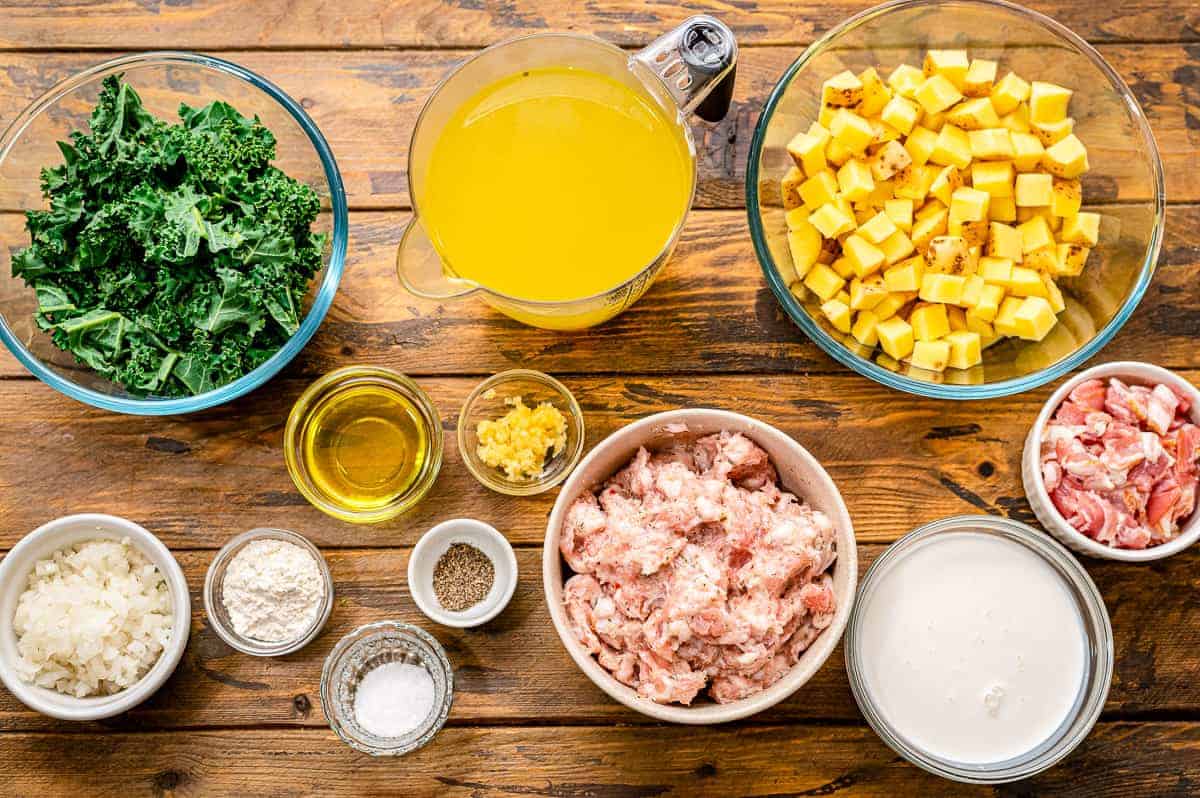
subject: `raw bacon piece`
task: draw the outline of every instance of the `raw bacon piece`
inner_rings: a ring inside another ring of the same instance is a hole
[[[644,449],[595,492],[579,497],[568,511],[559,545],[565,561],[576,573],[564,585],[564,602],[572,632],[613,676],[655,702],[690,704],[704,689],[717,702],[734,701],[762,690],[779,680],[832,620],[837,605],[828,572],[836,558],[835,531],[829,519],[777,485],[777,474],[765,451],[741,434],[723,432],[651,453]]]
[[[1167,385],[1130,385],[1112,378],[1106,383],[1089,379],[1075,388],[1055,412],[1043,435],[1041,469],[1044,485],[1060,515],[1076,530],[1104,544],[1120,548],[1141,549],[1172,540],[1195,510],[1198,473],[1200,469],[1200,428],[1187,417],[1192,402]]]

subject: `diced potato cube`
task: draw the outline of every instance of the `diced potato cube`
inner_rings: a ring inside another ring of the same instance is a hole
[[[1048,271],[1052,273],[1057,272],[1057,255],[1055,247],[1051,246],[1047,246],[1024,254],[1023,265],[1028,268],[1037,271]]]
[[[971,311],[979,318],[984,321],[990,322],[994,320],[1006,295],[1006,291],[1002,286],[987,284],[984,288],[979,300]],[[968,323],[970,320],[970,314],[968,314]]]
[[[1045,150],[1041,162],[1042,167],[1055,176],[1066,178],[1073,178],[1078,177],[1088,170],[1089,166],[1086,149],[1082,143],[1075,135],[1071,134]]]
[[[914,164],[898,172],[894,179],[894,191],[897,198],[908,199],[915,203],[919,203],[924,201],[937,174],[937,168],[928,166],[918,166]]]
[[[887,82],[896,94],[910,99],[914,98],[917,90],[925,80],[925,76],[921,70],[908,64],[901,64],[889,76]]]
[[[869,310],[865,310],[858,313],[851,330],[852,335],[861,345],[873,347],[878,343],[877,325],[881,322],[876,314]]]
[[[957,235],[965,240],[970,250],[980,250],[986,243],[989,231],[989,223],[988,219],[965,222],[952,220],[948,224],[947,232],[951,235]]]
[[[832,299],[823,303],[820,307],[821,311],[835,328],[841,332],[846,333],[850,333],[852,324],[852,311],[847,305],[836,299]]]
[[[912,326],[904,320],[898,317],[884,318],[876,324],[875,329],[881,347],[887,355],[897,360],[907,357],[912,353],[914,345],[914,335]]]
[[[954,305],[946,305],[949,324],[952,332],[967,329],[964,308]]]
[[[855,276],[855,272],[853,264],[846,257],[838,257],[828,264],[832,270],[845,280],[849,280]]]
[[[940,170],[930,187],[929,192],[948,208],[952,203],[953,194],[964,185],[964,176],[956,166],[946,166]]]
[[[792,166],[785,174],[781,181],[781,195],[783,207],[787,210],[798,207],[804,204],[803,200],[799,192],[799,187],[805,180],[803,172],[797,167]]]
[[[970,149],[974,158],[985,161],[1010,160],[1015,157],[1015,151],[1009,130],[1002,128],[990,128],[982,130],[968,131],[968,138]]]
[[[1001,197],[993,196],[989,210],[989,217],[990,221],[995,221],[1009,223],[1016,221],[1017,213],[1014,196],[1005,196]]]
[[[861,154],[872,141],[875,134],[871,125],[866,119],[852,111],[842,108],[836,112],[829,128],[833,139],[855,155]]]
[[[965,86],[966,78],[969,68],[969,59],[965,50],[928,50],[923,65],[923,74],[927,77],[934,75],[941,75],[954,85],[956,89],[961,91]]]
[[[997,62],[984,59],[972,59],[965,78],[963,90],[965,96],[975,98],[988,96],[992,90],[995,82],[998,68]]]
[[[993,198],[1000,197],[1011,197],[1013,193],[1014,172],[1012,163],[1007,161],[976,162],[971,165],[972,184],[974,188],[987,193]]]
[[[1084,245],[1088,247],[1093,247],[1097,245],[1099,238],[1100,214],[1091,212],[1080,212],[1075,215],[1064,218],[1060,236],[1064,242]]]
[[[1077,276],[1082,273],[1090,252],[1089,248],[1076,243],[1062,243],[1057,245],[1057,261],[1056,276]]]
[[[1020,305],[1013,317],[1013,324],[1017,331],[1017,335],[1023,339],[1037,341],[1041,341],[1057,322],[1057,318],[1048,300],[1042,297],[1030,296],[1021,301]]]
[[[1051,175],[1043,173],[1024,173],[1016,175],[1014,196],[1016,207],[1029,207],[1050,206],[1053,190],[1053,179]]]
[[[966,131],[976,131],[988,128],[997,128],[1000,124],[1000,117],[996,112],[989,98],[985,96],[964,101],[945,112],[946,122],[954,125]]]
[[[1022,244],[1022,253],[1028,252],[1055,244],[1053,234],[1044,216],[1037,216],[1017,225],[1017,231],[1021,234]]]
[[[825,129],[828,130],[839,107],[822,102],[818,115],[817,123]]]
[[[1012,270],[1011,277],[1007,287],[1009,293],[1015,296],[1044,296],[1046,292],[1039,273],[1033,269],[1023,266],[1015,266]]]
[[[822,101],[825,105],[841,107],[855,106],[863,100],[863,82],[850,71],[846,70],[830,78],[824,82],[822,89]]]
[[[990,320],[983,318],[983,315],[975,308],[968,308],[965,314],[967,329],[969,331],[978,333],[982,337],[990,338],[995,336],[995,331]],[[995,310],[993,310],[993,319]]]
[[[855,153],[843,145],[835,139],[831,138],[826,146],[825,155],[831,167],[835,168],[839,167],[855,156]]]
[[[1005,115],[1010,113],[1029,97],[1030,89],[1030,84],[1012,72],[1008,72],[993,88],[990,95],[994,107],[998,114]]]
[[[1041,81],[1033,81],[1028,102],[1031,122],[1038,123],[1048,123],[1060,121],[1066,118],[1069,104],[1073,92],[1058,85]]]
[[[897,173],[906,168],[912,163],[911,156],[901,143],[893,140],[882,145],[871,155],[868,161],[872,175],[876,181],[886,181],[892,179]]]
[[[1046,290],[1046,298],[1049,302],[1055,314],[1061,313],[1066,307],[1065,300],[1061,291],[1050,275],[1043,273],[1041,277]]]
[[[959,274],[963,272],[969,257],[969,248],[965,240],[959,236],[939,236],[931,239],[925,254],[928,272],[948,274]]]
[[[878,245],[898,229],[886,213],[878,212],[867,221],[859,226],[857,233],[871,243]]]
[[[867,277],[882,267],[886,259],[884,253],[861,236],[856,233],[847,237],[843,243],[843,250],[845,255],[854,266],[856,274],[861,278]]]
[[[905,232],[911,232],[913,223],[913,201],[909,199],[889,199],[884,202],[883,211],[899,229]]]
[[[962,300],[967,278],[955,274],[926,273],[923,277],[918,297],[925,302],[935,303],[959,304]]]
[[[990,198],[989,193],[973,188],[962,186],[953,192],[950,205],[950,217],[961,221],[970,222],[986,221],[988,217]]]
[[[1056,231],[1061,224],[1062,218],[1056,216],[1051,212],[1051,208],[1048,206],[1026,207],[1018,207],[1017,220],[1020,224],[1039,217],[1045,221],[1051,231]]]
[[[809,216],[809,223],[818,230],[821,235],[829,239],[835,238],[847,232],[853,231],[856,226],[853,218],[835,203],[829,202],[819,208]]]
[[[806,180],[799,187],[799,194],[805,206],[813,211],[833,201],[839,190],[838,179],[831,170],[822,170]]]
[[[912,365],[917,367],[936,372],[942,372],[948,366],[951,352],[951,346],[946,340],[930,341],[922,341],[918,340],[915,344],[911,359]]]
[[[1072,133],[1074,129],[1074,121],[1071,117],[1057,122],[1049,123],[1031,123],[1031,132],[1045,148],[1056,143]]]
[[[882,273],[885,286],[889,292],[918,292],[921,286],[925,268],[924,258],[919,257],[911,257],[887,269]]]
[[[863,161],[856,159],[850,159],[837,171],[837,180],[841,196],[852,203],[861,201],[869,197],[874,188],[874,182],[870,167]]]
[[[1053,181],[1051,202],[1049,203],[1051,212],[1056,216],[1063,217],[1074,217],[1079,213],[1082,201],[1082,189],[1079,179],[1054,178]]]
[[[913,101],[903,96],[893,96],[879,114],[882,121],[906,136],[910,134],[920,117],[922,112],[921,107]]]
[[[992,284],[1007,288],[1012,278],[1012,273],[1014,266],[1013,261],[1007,258],[986,256],[980,259],[978,274],[987,284]]]
[[[920,249],[926,249],[935,238],[942,235],[947,231],[948,219],[948,210],[943,207],[935,211],[935,212],[915,220],[911,237],[915,246]]]
[[[979,333],[967,330],[950,332],[944,339],[950,348],[948,363],[950,367],[961,369],[970,368],[982,362],[982,347]]]
[[[805,278],[804,285],[824,302],[830,300],[840,291],[845,284],[845,280],[830,267],[819,263],[814,265]]]
[[[888,291],[881,276],[876,276],[865,280],[855,278],[850,284],[850,307],[855,310],[871,310],[887,297]]]
[[[1003,223],[990,222],[989,235],[985,248],[988,255],[997,258],[1005,258],[1015,263],[1021,262],[1023,254],[1023,240],[1021,232],[1016,228]]]
[[[890,141],[897,141],[902,138],[902,134],[896,129],[876,118],[871,118],[868,121],[872,128],[873,133],[871,145],[877,145],[886,143]]]
[[[900,311],[911,301],[917,296],[915,292],[910,293],[906,292],[898,293],[892,292],[878,305],[872,310],[880,320],[892,317]]]
[[[996,333],[1001,336],[1014,337],[1019,336],[1019,330],[1016,324],[1016,314],[1020,309],[1024,300],[1016,297],[1005,297],[1001,303],[993,322]]]
[[[826,169],[825,147],[827,142],[809,133],[799,133],[790,140],[786,148],[796,165],[802,167],[807,175],[814,175]]]
[[[848,306],[849,305],[850,297],[849,293],[844,288],[834,296],[834,300],[842,303]]]
[[[885,265],[895,264],[913,254],[915,250],[915,245],[906,233],[898,229],[895,232],[878,245],[885,256]]]
[[[858,111],[862,116],[871,117],[880,113],[890,100],[892,96],[892,92],[882,81],[873,67],[865,70],[859,74],[858,78],[862,85],[862,98],[858,105]]]
[[[972,158],[970,143],[967,133],[951,124],[945,124],[940,131],[933,151],[930,156],[930,161],[943,166],[952,165],[961,170],[966,168],[970,165]]]
[[[1037,169],[1044,154],[1044,147],[1037,137],[1029,133],[1013,132],[1011,136],[1014,150],[1014,165],[1018,171],[1027,172]]]
[[[949,108],[957,103],[962,99],[962,95],[958,88],[945,76],[940,74],[935,74],[926,78],[913,96],[927,114],[937,114]]]
[[[821,250],[821,236],[812,224],[805,222],[800,222],[798,226],[788,232],[788,241],[796,274],[798,279],[803,279],[816,262]]]
[[[967,307],[973,307],[977,305],[982,297],[983,291],[987,284],[981,275],[975,274],[965,278],[959,302],[957,304]]]
[[[910,156],[914,165],[923,165],[927,163],[937,144],[937,133],[921,125],[916,125],[903,143]]]

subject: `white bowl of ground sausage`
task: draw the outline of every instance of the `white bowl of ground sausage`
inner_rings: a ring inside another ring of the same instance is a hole
[[[1132,562],[1146,562],[1164,558],[1182,551],[1200,539],[1200,510],[1194,511],[1183,525],[1178,535],[1169,542],[1143,549],[1127,549],[1110,546],[1093,539],[1073,528],[1056,508],[1047,491],[1042,477],[1041,452],[1044,431],[1059,407],[1077,386],[1090,379],[1107,380],[1114,377],[1128,384],[1148,385],[1165,384],[1191,399],[1190,416],[1195,423],[1200,424],[1200,390],[1177,374],[1155,365],[1133,361],[1122,361],[1100,365],[1081,372],[1065,382],[1056,390],[1043,407],[1027,436],[1022,459],[1022,474],[1025,492],[1030,505],[1043,527],[1069,548],[1078,553],[1104,559]]]
[[[125,712],[147,699],[170,677],[183,655],[190,631],[191,609],[188,587],[182,571],[172,554],[158,538],[139,525],[115,516],[96,514],[79,514],[56,519],[29,533],[8,552],[0,564],[0,678],[11,693],[29,708],[58,719],[77,721],[99,720]],[[18,676],[15,664],[19,657],[13,621],[18,601],[28,585],[28,578],[37,562],[50,557],[59,549],[93,540],[120,540],[125,538],[163,574],[170,593],[173,625],[170,640],[151,669],[135,684],[115,694],[80,698],[25,682]]]
[[[837,486],[814,457],[790,436],[764,422],[736,413],[710,409],[685,409],[651,415],[617,431],[593,448],[563,485],[549,519],[543,553],[543,581],[548,608],[559,637],[577,666],[603,691],[622,704],[654,719],[685,724],[713,724],[744,718],[768,708],[791,696],[817,672],[837,646],[848,620],[855,595],[858,573],[856,546],[851,520]],[[836,608],[833,620],[802,654],[796,664],[779,680],[762,691],[731,703],[719,704],[705,698],[691,706],[655,703],[621,682],[600,665],[573,633],[563,603],[564,565],[559,546],[561,530],[571,503],[585,492],[592,490],[628,464],[641,446],[653,450],[671,443],[684,429],[690,438],[727,431],[741,433],[767,452],[783,488],[829,517],[835,527],[837,559],[831,567]]]

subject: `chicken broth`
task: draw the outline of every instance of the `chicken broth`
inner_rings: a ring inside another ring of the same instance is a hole
[[[426,180],[419,182],[417,201],[429,236],[452,273],[514,298],[537,301],[565,301],[599,295],[631,279],[665,250],[690,201],[694,172],[687,142],[677,126],[651,99],[610,77],[584,69],[557,67],[526,70],[487,86],[460,107],[446,125],[434,147]]]

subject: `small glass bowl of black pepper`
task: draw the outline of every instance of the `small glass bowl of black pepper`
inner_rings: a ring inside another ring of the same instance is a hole
[[[479,626],[493,619],[507,606],[515,591],[518,573],[517,561],[511,545],[500,532],[488,524],[472,519],[455,519],[440,523],[424,534],[412,551],[408,566],[409,590],[419,609],[432,621],[450,627],[463,628]]]

